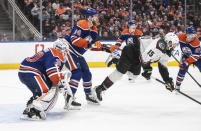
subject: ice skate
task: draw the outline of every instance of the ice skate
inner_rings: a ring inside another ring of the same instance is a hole
[[[86,94],[86,99],[89,105],[90,104],[99,104],[99,103],[96,96],[91,94]]]
[[[34,108],[29,108],[31,109],[26,108],[23,113],[21,117],[19,117],[23,120],[34,120],[32,121],[41,120],[45,120],[46,118],[46,113],[42,111],[40,111]]]
[[[75,97],[73,97],[71,103],[69,103],[70,101],[69,100],[71,96],[67,95],[67,97],[65,101],[65,104],[64,109],[69,110],[80,110],[81,108],[81,104],[75,101]]]
[[[101,85],[97,86],[95,86],[93,90],[95,91],[97,99],[100,101],[102,101],[102,97],[103,91]]]

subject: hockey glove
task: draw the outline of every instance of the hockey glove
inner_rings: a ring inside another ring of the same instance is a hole
[[[186,61],[183,62],[183,63],[179,65],[179,66],[181,70],[185,70],[189,65],[190,64]]]
[[[109,49],[112,53],[115,49],[119,48],[119,46],[115,45],[111,45]]]
[[[152,73],[152,70],[145,70],[142,74],[142,75],[145,79],[149,80]]]
[[[107,63],[106,63],[109,68],[112,64],[117,64],[119,60],[120,59],[115,58],[111,58],[113,59]]]
[[[92,46],[90,47],[93,49],[101,49],[102,45],[103,44],[99,41],[94,42],[96,43],[88,44]]]
[[[169,81],[165,81],[166,85],[165,84],[166,88],[167,89],[172,92],[174,89],[174,83],[172,78],[171,77],[167,80]]]

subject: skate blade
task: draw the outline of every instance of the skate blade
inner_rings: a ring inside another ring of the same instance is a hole
[[[38,117],[35,117],[31,118],[27,116],[29,115],[23,115],[19,118],[22,120],[34,121],[38,121],[43,120]]]
[[[64,106],[64,110],[81,110],[81,105],[80,107],[74,106]]]
[[[100,104],[99,100],[98,103],[90,102],[92,101],[87,101],[88,104],[95,105],[100,105]]]

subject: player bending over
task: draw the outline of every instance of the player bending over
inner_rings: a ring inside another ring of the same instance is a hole
[[[18,74],[20,81],[27,86],[30,91],[31,91],[33,95],[28,101],[25,109],[22,116],[21,117],[22,119],[31,120],[37,120],[46,119],[46,114],[49,110],[53,108],[57,100],[58,95],[58,91],[62,92],[64,96],[66,105],[64,106],[69,106],[68,103],[71,103],[72,95],[71,89],[69,88],[65,79],[66,77],[66,73],[62,73],[61,70],[64,64],[67,60],[67,49],[68,47],[63,44],[67,41],[64,39],[57,39],[59,40],[55,41],[56,45],[58,45],[53,48],[48,48],[39,52],[33,56],[25,58],[21,64],[20,67]],[[68,97],[67,99],[67,95],[68,93]]]
[[[179,34],[179,42],[182,53],[181,61],[179,66],[180,68],[177,76],[175,89],[178,90],[180,90],[180,87],[182,82],[184,78],[186,73],[188,70],[190,64],[194,64],[199,70],[201,73],[201,57],[200,42],[196,35],[196,32],[194,28],[193,27],[189,27],[187,28],[186,29],[186,33],[183,33]]]
[[[135,38],[133,39],[133,43],[131,44],[126,45],[122,52],[119,63],[117,63],[116,70],[114,71],[108,76],[106,78],[102,83],[101,85],[94,87],[94,89],[97,95],[98,100],[102,102],[102,92],[107,90],[109,88],[124,75],[129,68],[129,63],[136,60],[136,57],[140,57],[140,54],[141,56],[141,62],[143,66],[144,71],[142,74],[147,80],[151,78],[150,77],[152,73],[152,68],[150,65],[151,63],[158,62],[159,64],[159,71],[163,79],[166,83],[167,84],[166,88],[170,89],[172,91],[174,88],[174,84],[171,77],[169,77],[169,74],[167,66],[168,59],[170,58],[172,50],[175,48],[179,41],[178,37],[173,33],[167,33],[164,38],[154,40],[146,49],[142,54],[141,54],[139,49],[135,47],[140,46],[141,49],[143,47],[139,44],[139,40]],[[132,54],[134,55],[129,55]]]
[[[136,29],[137,27],[136,21],[132,20],[128,22],[128,28],[123,30],[121,34],[121,35],[117,41],[115,45],[111,45],[110,47],[110,51],[112,52],[108,58],[106,62],[106,63],[108,67],[112,64],[117,64],[117,63],[119,60],[120,56],[120,52],[122,52],[118,49],[121,48],[122,43],[125,41],[126,45],[130,42],[128,41],[132,41],[133,38],[131,38],[135,35],[139,36],[139,40],[140,38],[143,34],[140,30]],[[135,82],[135,80],[139,75],[141,71],[141,63],[139,59],[139,58],[140,57],[136,58],[135,63],[131,63],[136,66],[130,66],[130,67],[127,72],[127,74],[129,78],[129,82]]]

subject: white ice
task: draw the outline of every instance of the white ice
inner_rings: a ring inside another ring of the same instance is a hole
[[[24,121],[19,119],[27,101],[31,96],[31,92],[22,84],[20,82],[17,74],[18,70],[0,70],[0,131],[13,131],[17,130],[22,131],[38,131],[42,130],[49,131],[108,131],[117,131],[201,131],[201,105],[198,104],[181,95],[177,95],[165,89],[164,85],[161,84],[154,80],[146,80],[140,76],[136,81],[136,83],[129,83],[126,75],[119,81],[112,86],[105,94],[103,97],[103,102],[99,105],[91,105],[87,104],[81,83],[77,93],[77,100],[83,104],[82,109],[77,111],[63,111],[64,101],[61,94],[56,105],[47,115],[47,120],[43,121]],[[201,102],[201,89],[187,74],[182,86],[182,91]],[[115,69],[113,68],[90,68],[93,75],[93,86],[100,84],[105,78],[108,75]],[[201,73],[195,68],[191,67],[189,71],[197,80],[201,84]],[[169,67],[170,75],[175,79],[178,71],[178,67]],[[153,76],[161,79],[157,68],[154,66],[153,72]]]

